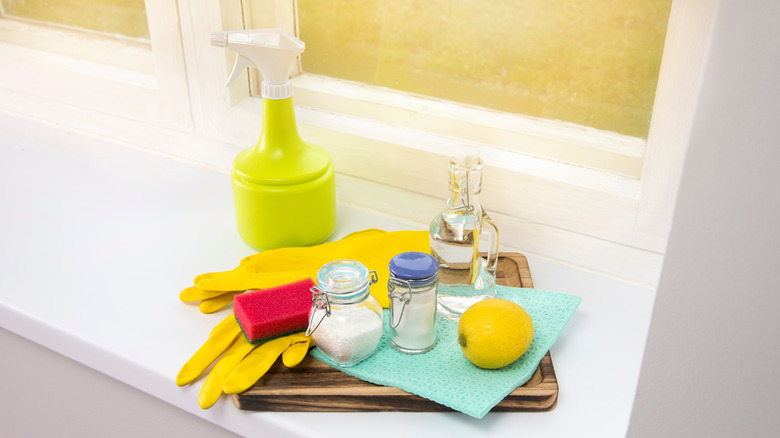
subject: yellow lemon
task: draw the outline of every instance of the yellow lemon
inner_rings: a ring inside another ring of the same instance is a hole
[[[469,307],[461,316],[458,326],[458,341],[465,356],[470,362],[479,367],[489,369],[497,369],[508,365],[514,362],[525,353],[533,339],[534,329],[532,318],[521,306],[509,300],[492,298],[480,301]]]

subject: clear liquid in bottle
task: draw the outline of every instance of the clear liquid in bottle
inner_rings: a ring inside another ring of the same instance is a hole
[[[458,149],[450,163],[450,197],[447,202],[447,208],[430,223],[430,235],[431,255],[439,262],[438,313],[449,319],[457,320],[464,311],[473,304],[484,299],[495,297],[495,269],[498,247],[498,232],[492,221],[483,211],[479,202],[482,162],[477,152],[472,149]],[[480,242],[487,250],[487,259],[480,256]]]

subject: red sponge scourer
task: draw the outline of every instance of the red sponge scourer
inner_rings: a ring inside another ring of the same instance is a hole
[[[308,316],[312,303],[312,294],[310,290],[315,284],[309,277],[299,281],[271,288],[244,293],[234,297],[234,314],[248,341],[253,344],[268,339],[300,331],[306,329],[308,325]]]

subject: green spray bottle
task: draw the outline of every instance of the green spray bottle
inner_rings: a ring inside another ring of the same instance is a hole
[[[292,88],[288,74],[292,62],[306,48],[302,41],[280,29],[254,29],[212,33],[212,44],[237,52],[236,62],[226,85],[230,84],[246,67],[256,67],[263,74],[262,91],[263,107],[261,136],[257,144],[241,152],[236,156],[231,174],[236,220],[239,235],[252,247],[259,249],[315,245],[326,240],[335,228],[336,220],[335,189],[335,171],[329,155],[323,148],[304,142],[298,133],[292,100]]]

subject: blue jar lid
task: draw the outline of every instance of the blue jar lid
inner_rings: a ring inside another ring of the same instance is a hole
[[[389,269],[391,276],[404,280],[421,280],[435,277],[438,271],[439,264],[431,255],[420,252],[405,252],[397,255],[392,258],[389,263]]]

